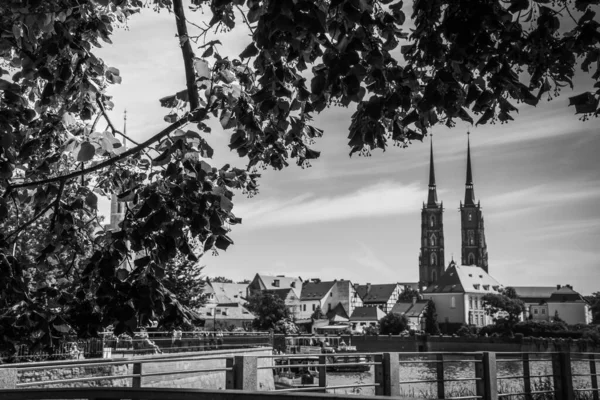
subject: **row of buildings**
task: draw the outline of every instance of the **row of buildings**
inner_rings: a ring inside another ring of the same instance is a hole
[[[315,320],[320,310],[323,317],[312,324],[313,329],[330,330],[345,328],[358,332],[371,325],[376,325],[381,318],[389,312],[406,315],[413,329],[420,330],[428,299],[435,303],[439,323],[448,326],[472,325],[481,327],[492,323],[491,317],[486,314],[482,298],[487,294],[500,292],[504,286],[489,274],[488,254],[482,206],[475,196],[469,139],[467,145],[466,179],[464,200],[460,204],[461,238],[460,265],[452,259],[446,268],[445,259],[444,226],[444,206],[438,199],[434,162],[433,141],[430,146],[430,164],[427,203],[423,202],[420,238],[421,245],[418,259],[419,281],[415,282],[358,285],[343,279],[324,282],[317,279],[305,281],[299,278],[257,274],[249,285],[211,283],[207,291],[209,302],[204,313],[207,318],[213,317],[215,323],[221,317],[230,316],[236,306],[241,310],[236,315],[251,317],[249,313],[244,314],[243,301],[245,297],[257,291],[269,291],[284,300],[297,324],[309,324]],[[555,287],[515,286],[516,293],[527,305],[522,318],[549,321],[557,315],[568,324],[591,323],[591,310],[586,300],[569,285]],[[419,290],[419,298],[398,302],[400,295],[409,288]]]

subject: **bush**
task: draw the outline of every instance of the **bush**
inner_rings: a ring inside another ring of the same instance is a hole
[[[390,313],[383,317],[380,321],[380,333],[384,335],[392,334],[393,335],[397,335],[401,332],[407,329],[408,323],[407,318],[403,315]]]

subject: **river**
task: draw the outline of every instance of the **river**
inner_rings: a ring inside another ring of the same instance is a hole
[[[530,364],[531,386],[533,391],[553,390],[553,377],[540,377],[552,374],[550,355],[541,354],[533,356]],[[436,364],[400,363],[400,381],[429,380],[436,380]],[[374,383],[374,369],[372,366],[370,371],[362,373],[327,373],[327,386]],[[413,383],[400,385],[400,392],[402,397],[433,399],[437,398],[437,383]],[[469,378],[475,378],[474,363],[461,361],[444,362],[444,379]],[[455,397],[470,396],[475,394],[475,382],[471,381],[445,382],[445,397]],[[522,363],[515,361],[503,361],[497,361],[497,377],[523,375]],[[523,391],[523,381],[520,377],[512,379],[498,379],[498,393],[514,393]],[[356,387],[343,389],[331,389],[327,392],[334,393],[375,394],[375,387]],[[572,361],[573,374],[590,374],[589,361]],[[574,376],[574,388],[591,388],[591,377]],[[591,392],[578,392],[577,399],[591,399]],[[541,400],[555,398],[552,394],[546,396],[540,395],[533,395],[533,400]],[[415,361],[423,359],[418,357],[401,357],[401,361]],[[507,396],[502,399],[519,400],[525,396]],[[445,357],[446,360],[464,360],[465,356],[458,357]],[[597,369],[600,372],[600,361],[596,361]]]

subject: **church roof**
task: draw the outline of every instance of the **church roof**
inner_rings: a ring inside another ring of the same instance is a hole
[[[464,206],[475,206],[475,198],[473,184],[472,169],[471,164],[470,145],[470,141],[468,138],[467,162],[466,185],[465,191]]]
[[[439,205],[437,195],[435,175],[434,165],[433,150],[433,139],[431,139],[430,144],[430,164],[429,183],[428,198],[427,207],[436,207]]]
[[[497,293],[502,286],[499,282],[480,267],[476,266],[457,265],[452,261],[444,273],[440,276],[438,280],[427,288],[423,293],[479,293],[483,294],[490,293]]]

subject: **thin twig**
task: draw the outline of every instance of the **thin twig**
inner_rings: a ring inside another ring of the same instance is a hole
[[[243,17],[244,21],[250,30],[253,35],[254,33],[254,29],[250,24],[250,23],[245,14],[239,5],[236,5],[236,8],[239,10]]]
[[[65,183],[65,181],[61,181],[60,184],[58,191],[57,196],[54,202],[54,206],[55,208],[54,213],[50,226],[50,231],[54,230],[56,220],[59,212],[60,202]],[[83,162],[82,165],[83,167]],[[83,174],[82,177],[83,179]]]
[[[82,175],[102,169],[118,162],[134,154],[141,152],[151,144],[160,140],[177,129],[188,123],[192,117],[192,114],[190,114],[175,122],[163,130],[142,143],[131,149],[124,152],[117,156],[83,170],[74,172],[67,174],[41,180],[22,183],[8,186],[7,191],[14,189],[37,186],[56,182],[65,181],[78,177]]]
[[[18,235],[20,232],[33,223],[46,213],[46,212],[54,206],[54,202],[52,202],[49,204],[41,211],[31,219],[22,225],[17,228],[6,237],[6,240],[15,235]]]
[[[102,103],[98,98],[97,102],[101,110],[101,113],[104,117],[107,122],[108,125],[111,129],[113,134],[118,134],[136,145],[139,145],[139,143],[129,137],[115,127],[107,113]]]
[[[91,127],[91,132],[94,132],[96,126],[99,121],[100,117],[104,114],[99,112],[95,119]]]

